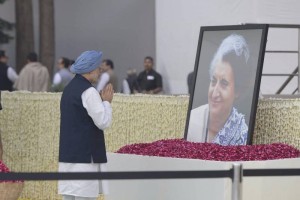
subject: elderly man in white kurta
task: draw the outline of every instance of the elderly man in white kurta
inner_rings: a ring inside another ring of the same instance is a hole
[[[59,156],[59,172],[99,172],[107,161],[104,137],[104,129],[110,126],[112,119],[112,112],[111,103],[114,91],[111,84],[104,88],[100,94],[92,85],[98,80],[101,72],[100,66],[102,58],[102,52],[92,51],[87,51],[82,53],[71,67],[71,71],[76,74],[70,83],[65,88],[61,100],[61,118]],[[72,200],[87,199],[92,200],[96,199],[101,191],[101,183],[97,180],[80,180],[76,181],[59,181],[59,194],[62,194],[64,200]]]

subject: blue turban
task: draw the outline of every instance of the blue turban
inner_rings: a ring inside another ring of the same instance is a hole
[[[91,51],[86,51],[81,54],[76,60],[74,64],[71,66],[70,71],[76,74],[84,74],[92,71],[99,67],[101,63],[102,59],[102,52],[100,51],[98,52],[93,50]]]

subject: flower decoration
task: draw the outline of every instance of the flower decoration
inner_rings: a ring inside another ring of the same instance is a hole
[[[9,173],[10,171],[8,167],[0,160],[0,173]],[[25,181],[21,181],[17,180],[18,181],[0,181],[0,183],[7,182],[11,182],[16,183],[23,182]]]
[[[190,142],[183,139],[167,139],[163,140],[159,140],[151,143],[142,143],[127,145],[119,149],[116,153],[128,154],[132,154],[150,156],[168,157],[177,158],[202,159],[200,160],[228,161],[250,161],[269,160],[289,158],[294,158],[299,157],[300,151],[293,147],[286,144],[280,143],[253,145],[226,146],[222,146],[217,144],[209,143],[200,143]]]

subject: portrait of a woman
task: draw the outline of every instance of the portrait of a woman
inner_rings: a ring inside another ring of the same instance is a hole
[[[190,115],[188,129],[187,140],[195,142],[205,142],[214,143],[222,145],[244,145],[247,143],[248,131],[248,127],[245,121],[245,115],[239,112],[238,108],[235,106],[235,102],[245,90],[250,74],[250,67],[248,63],[250,55],[248,45],[245,39],[242,35],[235,34],[231,34],[224,39],[219,46],[209,66],[209,75],[210,81],[208,91],[208,104],[202,105],[191,110]]]

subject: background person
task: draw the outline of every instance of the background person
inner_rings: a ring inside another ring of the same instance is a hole
[[[7,61],[8,63],[8,58],[5,53],[5,51],[1,50],[0,51],[0,92],[1,90],[5,90],[12,91],[13,89],[13,83],[17,80],[18,76],[13,68],[8,66]]]
[[[126,79],[123,80],[122,87],[122,92],[125,94],[132,94],[134,93],[134,89],[137,88],[138,88],[137,78],[137,73],[135,69],[130,69],[127,71],[127,75]],[[138,90],[140,89],[136,89]]]
[[[234,34],[232,34],[223,40],[216,53],[211,63],[209,72],[210,78],[210,84],[208,90],[208,104],[195,108],[191,111],[187,138],[189,141],[204,142],[210,142],[222,145],[244,145],[247,143],[248,131],[248,127],[245,121],[244,115],[238,112],[237,108],[234,107],[235,100],[239,98],[248,83],[247,79],[250,73],[250,67],[248,64],[248,60],[250,55],[248,46],[243,36]]]
[[[189,73],[187,77],[187,82],[188,90],[188,94],[191,95],[192,93],[193,86],[193,82],[195,74],[195,72],[193,71]]]
[[[113,61],[109,59],[104,59],[101,65],[101,69],[103,73],[101,74],[99,82],[97,85],[96,89],[100,92],[106,85],[111,84],[112,84],[114,91],[118,91],[118,80],[116,75],[115,74],[114,69],[114,65]]]
[[[66,85],[71,81],[74,76],[70,71],[69,68],[70,64],[70,60],[69,59],[65,57],[61,57],[58,61],[58,66],[57,64],[58,70],[55,74],[53,79],[52,90],[56,92],[62,92]]]
[[[148,56],[144,58],[144,68],[145,70],[141,72],[138,76],[137,80],[138,86],[139,91],[135,91],[138,92],[139,92],[147,94],[156,94],[162,92],[163,85],[162,82],[162,76],[157,72],[153,69],[153,58],[149,56]]]
[[[32,52],[28,54],[27,59],[27,63],[21,71],[19,75],[19,77],[16,81],[14,85],[14,88],[18,90],[25,90],[33,92],[45,92],[49,90],[50,77],[49,74],[47,67],[46,67],[39,62],[38,61],[38,57],[36,53]]]

